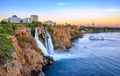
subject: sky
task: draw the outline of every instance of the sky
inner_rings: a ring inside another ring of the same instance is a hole
[[[34,14],[39,16],[39,21],[41,21],[43,22],[47,20],[51,20],[56,22],[57,24],[61,24],[68,23],[78,25],[91,25],[93,22],[95,25],[99,25],[114,26],[120,26],[120,0],[0,0],[0,20],[10,17],[13,15],[17,15],[18,17],[23,18],[29,17]]]

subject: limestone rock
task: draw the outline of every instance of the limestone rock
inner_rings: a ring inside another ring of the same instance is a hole
[[[71,39],[77,35],[80,35],[79,28],[78,27],[74,27],[74,30],[72,27],[60,26],[56,26],[52,27],[49,29],[52,30],[52,33],[51,35],[53,39],[53,41],[55,48],[58,48],[63,50],[67,50],[67,48],[71,46]],[[50,32],[51,32],[51,31],[50,31]]]
[[[15,50],[12,54],[12,59],[8,60],[7,61],[5,64],[0,66],[0,76],[38,76],[36,75],[44,76],[44,73],[42,72],[42,68],[44,64],[45,66],[46,62],[44,62],[44,58],[42,54],[41,54],[34,48],[38,46],[34,43],[37,43],[33,40],[35,39],[29,38],[31,37],[29,33],[29,28],[27,28],[23,26],[20,27],[17,27],[17,29],[15,29],[15,35],[8,35],[7,38],[11,40],[13,43],[13,47],[14,45]],[[29,40],[27,40],[27,42],[24,41],[22,42],[28,46],[25,47],[24,48],[19,45],[19,40],[18,42],[19,37],[28,38],[32,40],[32,42]]]

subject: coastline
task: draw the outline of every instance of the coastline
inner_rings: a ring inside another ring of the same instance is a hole
[[[52,37],[53,41],[53,42],[55,49],[60,49],[66,51],[68,51],[66,50],[72,46],[71,42],[72,44],[72,40],[73,41],[78,38],[82,38],[84,34],[89,33],[94,33],[109,32],[120,32],[120,28],[116,28],[112,27],[113,28],[109,27],[90,27],[92,26],[88,27],[82,26],[81,27],[71,26],[55,26],[51,27],[47,30],[51,30],[49,31]],[[52,34],[51,32],[52,29]],[[64,29],[66,30],[63,30]],[[67,43],[69,44],[66,44]]]
[[[3,47],[9,48],[9,47],[13,48],[15,50],[10,50],[6,51],[4,55],[1,53],[1,59],[3,57],[3,58],[5,57],[5,62],[1,61],[0,62],[4,64],[0,65],[0,75],[2,76],[7,75],[11,76],[15,76],[20,75],[18,76],[30,75],[34,75],[32,74],[44,76],[44,72],[43,74],[42,69],[43,68],[48,65],[51,65],[53,63],[53,59],[49,57],[44,57],[43,54],[39,48],[38,50],[38,48],[35,41],[33,37],[34,37],[34,30],[32,30],[32,37],[30,34],[30,30],[28,26],[29,25],[23,24],[25,25],[20,24],[12,25],[11,28],[9,24],[2,24],[1,28],[0,29],[0,35],[4,35],[8,38],[1,37],[2,40],[1,41],[8,41],[4,44],[6,45],[6,44],[10,47],[5,46]],[[69,48],[72,47],[72,43],[75,39],[80,38],[82,38],[84,34],[89,33],[94,33],[96,28],[95,28],[91,30],[91,28],[72,26],[48,26],[46,27],[52,38],[54,46],[57,49],[61,49],[61,51],[68,51]],[[40,38],[43,42],[44,45],[44,33],[42,27],[42,25],[39,25],[39,34],[41,35]],[[99,32],[114,32],[117,30],[109,30],[108,29]],[[7,60],[9,57],[13,59]],[[37,26],[36,24],[33,29]],[[32,26],[33,28],[33,24],[31,24]],[[118,31],[120,31],[119,29]],[[6,26],[3,26],[4,25]],[[5,39],[7,40],[4,40]],[[10,43],[7,43],[8,42]],[[12,70],[9,70],[10,69]],[[2,45],[0,47],[1,47]]]

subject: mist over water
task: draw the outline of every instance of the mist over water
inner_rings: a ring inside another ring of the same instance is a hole
[[[91,33],[89,34],[85,34],[83,38],[79,38],[73,42],[73,47],[71,47],[67,53],[62,53],[54,55],[55,61],[52,65],[48,66],[45,69],[44,67],[44,72],[46,76],[120,76],[120,33]],[[104,38],[104,40],[89,40],[89,36],[103,36]]]

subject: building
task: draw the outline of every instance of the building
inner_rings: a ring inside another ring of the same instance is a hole
[[[14,16],[7,18],[9,19],[3,19],[3,21],[13,23],[20,23],[21,21],[22,20],[15,15],[12,15]]]
[[[31,22],[36,21],[38,21],[38,16],[36,15],[31,15],[30,18],[31,18]]]
[[[56,25],[56,23],[50,20],[46,21],[45,20],[44,24],[51,25]]]
[[[31,18],[25,18],[21,21],[24,23],[30,23],[31,22]]]
[[[8,22],[13,23],[21,23],[21,19],[19,18],[15,15],[13,15],[13,16],[8,18]]]
[[[31,15],[30,18],[25,18],[23,19],[19,18],[15,15],[12,15],[14,16],[7,18],[9,19],[3,19],[3,21],[13,23],[30,23],[34,21],[38,21],[38,16],[36,15]]]

